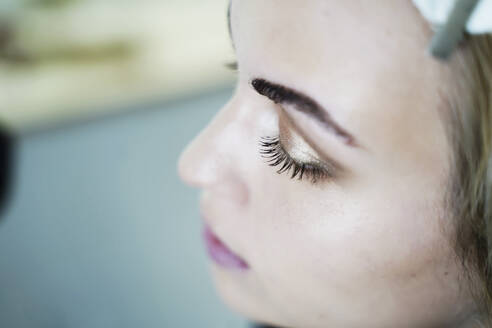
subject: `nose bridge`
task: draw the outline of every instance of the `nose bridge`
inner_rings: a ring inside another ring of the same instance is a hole
[[[181,155],[178,164],[178,171],[182,179],[187,183],[193,186],[203,188],[208,187],[230,177],[235,165],[234,152],[239,150],[240,144],[241,126],[237,118],[237,114],[234,109],[234,102],[230,100],[216,115],[204,130],[201,131],[186,148]]]

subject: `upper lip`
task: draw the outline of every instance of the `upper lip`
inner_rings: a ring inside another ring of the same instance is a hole
[[[218,239],[230,250],[235,254],[241,258],[245,259],[242,255],[241,249],[235,247],[236,245],[230,244],[227,240],[222,238],[222,236],[217,233],[217,227],[220,220],[217,220],[218,216],[213,215],[211,210],[217,207],[209,206],[212,204],[210,201],[211,194],[201,193],[199,200],[199,206],[200,216],[203,222]]]
[[[217,234],[214,228],[210,223],[205,216],[202,215],[202,219],[204,224],[216,238],[220,240],[223,244],[229,248],[229,247],[225,241]]]
[[[202,211],[201,215],[203,222],[221,243],[236,255],[242,259],[244,260],[246,259],[242,256],[241,252],[237,251],[234,247],[231,247],[229,243],[224,240],[220,235],[216,233],[216,231],[214,227],[209,220],[207,216],[203,214],[203,212]]]

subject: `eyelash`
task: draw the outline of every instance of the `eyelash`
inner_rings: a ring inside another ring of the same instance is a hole
[[[292,173],[290,176],[290,180],[298,177],[298,181],[304,178],[311,178],[311,183],[315,184],[320,181],[324,181],[333,178],[335,174],[327,169],[312,163],[301,162],[291,157],[285,150],[281,144],[279,136],[274,137],[262,137],[260,141],[260,155],[267,160],[268,165],[273,167],[282,165],[277,171],[278,174],[287,173],[292,168]]]

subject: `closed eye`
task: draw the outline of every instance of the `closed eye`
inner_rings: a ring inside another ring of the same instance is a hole
[[[271,166],[281,166],[276,172],[279,174],[291,172],[289,177],[292,179],[296,178],[300,180],[307,178],[311,180],[311,183],[315,184],[321,181],[326,181],[335,177],[337,172],[336,167],[324,164],[311,162],[305,162],[295,159],[285,150],[280,141],[279,135],[278,137],[262,137],[260,141],[260,153],[262,157],[266,159],[267,164]]]

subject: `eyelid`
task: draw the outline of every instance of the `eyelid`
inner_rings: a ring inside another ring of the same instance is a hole
[[[330,182],[342,175],[344,171],[340,165],[329,157],[325,155],[321,156],[314,146],[312,146],[312,140],[306,139],[303,133],[293,122],[293,118],[289,115],[281,104],[274,104],[278,114],[278,125],[279,131],[277,137],[262,137],[260,141],[261,150],[260,151],[261,156],[268,159],[268,165],[273,166],[282,165],[277,172],[278,174],[288,172],[292,168],[292,173],[291,180],[297,176],[302,181],[303,175],[310,176],[312,184],[317,184],[318,181],[325,182]],[[306,154],[306,159],[301,159],[297,156],[292,156],[292,151],[288,151],[289,147],[291,149],[299,149],[301,153]],[[299,141],[305,145],[291,145]],[[303,148],[308,150],[303,152]]]
[[[288,145],[288,142],[284,142],[289,138],[298,138],[310,148],[309,154],[310,152],[317,160],[319,162],[333,168],[340,174],[343,172],[343,166],[327,154],[326,151],[321,150],[319,146],[314,142],[313,138],[308,137],[304,130],[297,123],[292,117],[285,109],[283,105],[276,104],[278,109],[279,125],[280,135],[283,141],[283,145]],[[292,136],[293,134],[298,135],[293,137]]]
[[[285,109],[289,105],[280,105],[276,104],[279,111],[279,126],[281,130],[281,135],[288,135],[294,131],[313,151],[314,155],[318,158],[320,162],[324,163],[328,163],[336,168],[340,173],[340,174],[344,172],[344,165],[341,165],[339,161],[336,160],[320,147],[320,143],[324,140],[324,138],[311,136],[307,133],[307,128],[300,127],[300,125],[289,112],[289,111]]]
[[[281,133],[279,136],[279,142],[282,148],[291,159],[299,163],[304,163],[310,165],[316,166],[317,168],[322,169],[332,178],[338,177],[339,173],[341,170],[337,163],[330,159],[323,159],[314,151],[308,151],[304,152],[309,159],[302,159],[297,156],[293,151],[297,146],[287,147],[285,142],[281,141],[284,139]],[[305,140],[301,142],[306,143]],[[309,145],[308,143],[308,147],[311,148]],[[291,150],[287,150],[290,148]]]

